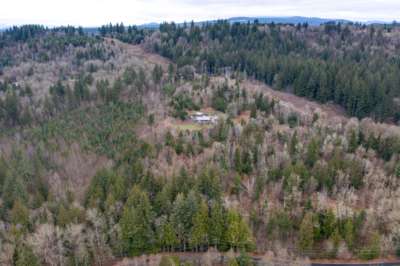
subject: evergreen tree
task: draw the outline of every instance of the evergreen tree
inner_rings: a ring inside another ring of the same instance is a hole
[[[130,85],[134,83],[137,78],[137,74],[134,68],[132,67],[127,67],[124,72],[123,75],[123,80],[126,85]]]
[[[311,251],[314,245],[314,231],[313,214],[311,213],[307,213],[304,217],[300,225],[299,234],[299,239],[298,246],[301,252],[306,255],[307,254]]]
[[[225,233],[225,216],[223,207],[220,202],[216,201],[213,201],[211,205],[209,224],[208,228],[209,232],[208,231],[209,242],[217,248],[219,248],[225,241],[224,237]]]
[[[312,168],[317,161],[319,156],[319,143],[316,139],[312,139],[308,145],[307,148],[305,160],[305,164],[309,167]]]
[[[242,218],[237,212],[233,210],[229,210],[227,216],[227,222],[226,239],[232,248],[236,249],[244,250],[248,250],[252,248],[253,242],[251,232],[248,226]]]
[[[291,140],[290,141],[289,149],[289,153],[292,157],[296,155],[298,142],[297,133],[297,131],[295,131],[292,136]]]
[[[354,246],[355,237],[354,232],[354,225],[352,220],[351,219],[347,219],[344,225],[343,237],[346,242],[347,245],[350,250],[353,250]]]
[[[159,65],[157,65],[153,68],[152,77],[155,84],[159,84],[162,78],[163,72],[163,70],[161,66]]]
[[[203,201],[202,201],[196,213],[193,218],[193,226],[191,231],[190,242],[191,246],[195,248],[197,250],[203,246],[208,245],[208,227],[209,223],[208,216],[208,208],[207,204]]]
[[[174,203],[172,213],[171,220],[173,225],[175,229],[180,243],[184,251],[186,250],[187,244],[189,240],[191,230],[193,226],[193,218],[197,211],[198,207],[198,200],[197,196],[194,191],[190,191],[186,199],[182,193],[178,194]]]
[[[4,102],[4,106],[5,116],[7,123],[11,126],[18,124],[19,120],[20,113],[20,109],[19,102],[17,96],[15,92],[7,92]]]
[[[166,247],[169,252],[173,251],[175,247],[179,246],[179,241],[176,234],[175,229],[171,222],[169,221],[165,221],[161,226],[161,232],[159,232],[160,242],[161,246]]]
[[[11,221],[14,225],[18,225],[22,227],[22,229],[27,230],[29,225],[29,210],[24,205],[21,201],[20,199],[15,200],[15,201],[11,210],[10,217],[11,215]]]
[[[15,201],[19,200],[25,204],[28,200],[28,194],[26,186],[23,181],[21,177],[16,178],[10,173],[9,172],[5,179],[2,191],[2,197],[4,204],[5,208],[11,208],[13,205]]]
[[[147,193],[140,190],[139,186],[134,186],[124,207],[124,209],[120,223],[121,225],[122,241],[125,252],[129,255],[139,255],[143,253],[149,252],[154,249],[154,232],[152,227],[153,219],[153,215],[149,199]]]
[[[14,256],[14,265],[17,266],[39,266],[41,265],[38,257],[35,255],[30,247],[24,244],[18,244],[16,248]]]
[[[214,199],[218,199],[221,197],[222,191],[220,178],[218,174],[215,170],[211,169],[207,169],[203,171],[197,179],[197,187],[199,192],[204,195],[210,200]]]
[[[352,129],[349,142],[348,151],[348,152],[353,153],[354,153],[358,146],[359,145],[358,140],[358,134],[353,130]]]

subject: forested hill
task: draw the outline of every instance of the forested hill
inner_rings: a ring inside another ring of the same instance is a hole
[[[400,59],[399,55],[400,43],[400,27],[394,25],[369,25],[330,23],[319,26],[310,26],[306,24],[289,25],[277,24],[243,24],[237,23],[231,24],[227,20],[201,26],[192,23],[180,26],[173,23],[160,25],[160,29],[147,37],[145,44],[149,49],[171,59],[180,66],[194,66],[199,72],[213,74],[223,73],[225,70],[245,72],[248,76],[262,81],[278,90],[282,90],[322,102],[333,102],[344,107],[349,115],[360,117],[370,116],[378,120],[398,121],[400,117],[399,111],[400,81]],[[138,38],[143,32],[131,31],[120,31],[117,35],[112,33],[113,27],[101,30],[103,35],[112,35],[126,41],[144,41],[142,37]]]
[[[173,24],[163,24],[158,31],[110,24],[101,28],[102,36],[87,34],[82,28],[62,27],[53,29],[32,25],[12,28],[0,35],[0,265],[31,266],[113,265],[118,260],[123,265],[144,265],[129,260],[150,260],[147,255],[156,253],[154,265],[183,265],[169,252],[182,252],[185,256],[209,250],[217,254],[230,254],[228,265],[253,265],[248,252],[262,254],[259,264],[270,265],[274,261],[288,265],[309,265],[308,259],[370,259],[400,256],[400,127],[367,119],[348,118],[337,105],[318,103],[278,89],[326,102],[334,101],[345,106],[349,113],[359,112],[381,119],[394,120],[398,84],[398,28],[327,25],[319,27],[282,25],[234,24],[219,22],[202,28],[191,25],[179,27]],[[210,265],[211,256],[203,258],[192,265]]]

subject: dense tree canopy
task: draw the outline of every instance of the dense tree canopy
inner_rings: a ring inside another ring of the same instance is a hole
[[[396,51],[400,45],[396,39],[390,37],[391,27],[368,26],[353,24],[328,24],[317,27],[307,27],[306,25],[244,24],[235,23],[231,24],[226,21],[197,26],[191,25],[162,24],[158,41],[154,42],[153,50],[175,61],[179,66],[194,65],[201,72],[216,74],[226,71],[241,71],[278,89],[290,91],[298,95],[324,102],[333,102],[343,106],[350,115],[359,117],[372,116],[380,120],[391,119],[399,119],[399,105],[394,99],[400,96],[399,83],[400,60]],[[224,106],[219,97],[215,104]]]

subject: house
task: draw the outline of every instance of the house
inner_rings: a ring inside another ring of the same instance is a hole
[[[216,116],[209,115],[199,112],[195,112],[191,117],[192,120],[197,123],[202,124],[214,124],[218,121],[218,117]]]

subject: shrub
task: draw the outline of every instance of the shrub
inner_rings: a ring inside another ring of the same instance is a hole
[[[294,127],[298,126],[299,122],[299,119],[297,114],[296,113],[292,113],[288,115],[287,121],[288,123],[290,128],[294,128]]]

